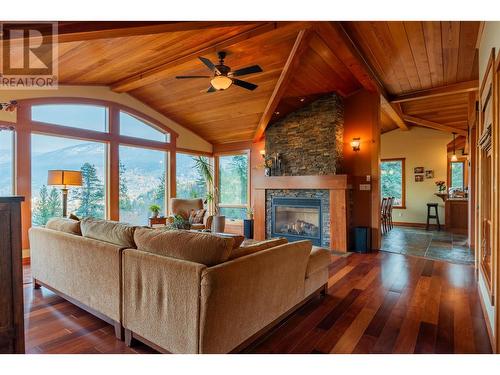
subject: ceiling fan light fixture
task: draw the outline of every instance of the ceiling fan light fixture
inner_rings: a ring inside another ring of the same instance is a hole
[[[224,90],[230,87],[232,83],[232,79],[226,76],[220,75],[214,77],[211,81],[211,85],[217,90]]]

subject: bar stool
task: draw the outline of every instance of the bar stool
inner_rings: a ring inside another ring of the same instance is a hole
[[[429,223],[430,219],[436,219],[437,224],[439,232],[441,230],[438,213],[438,204],[436,203],[427,203],[427,219],[426,230],[429,230]],[[431,212],[431,208],[434,208],[434,213],[432,216]]]

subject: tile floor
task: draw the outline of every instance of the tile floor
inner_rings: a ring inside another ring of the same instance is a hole
[[[443,231],[427,231],[424,229],[416,228],[394,227],[391,231],[382,236],[382,243],[381,250],[389,252],[423,257],[431,259],[448,261],[453,263],[466,264],[474,264],[474,252],[466,245],[467,236],[455,234]]]

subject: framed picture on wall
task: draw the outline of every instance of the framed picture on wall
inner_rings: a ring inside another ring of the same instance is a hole
[[[415,182],[423,182],[424,180],[424,175],[415,175]]]
[[[425,173],[425,177],[426,179],[430,179],[434,178],[434,171],[432,170],[426,170]]]
[[[414,174],[423,174],[424,172],[424,167],[414,167]]]

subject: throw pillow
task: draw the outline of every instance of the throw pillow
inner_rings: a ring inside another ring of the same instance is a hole
[[[64,232],[81,236],[82,235],[79,221],[74,220],[67,218],[50,218],[45,227],[48,229]]]
[[[252,242],[250,245],[246,246],[245,245],[233,250],[230,256],[230,259],[235,259],[244,256],[252,254],[260,251],[265,250],[281,245],[288,243],[288,240],[285,238],[279,237],[281,238],[273,238],[268,240]]]
[[[192,224],[203,224],[203,219],[205,215],[206,211],[206,209],[199,209],[197,210],[191,210],[189,221]]]
[[[85,218],[80,222],[81,226],[82,236],[110,243],[127,248],[135,248],[134,237],[135,226],[130,225],[113,221],[95,219],[91,218]]]

